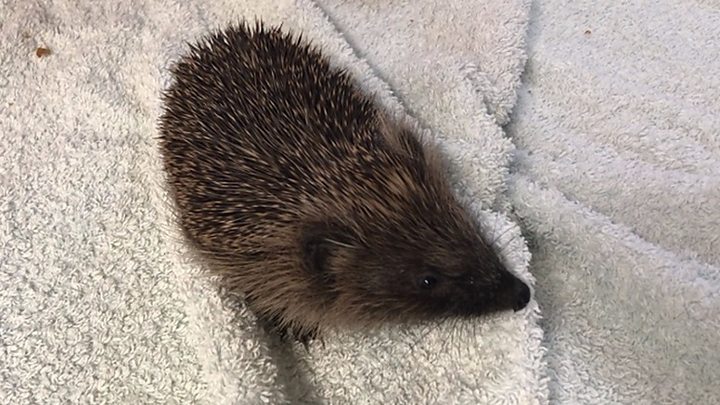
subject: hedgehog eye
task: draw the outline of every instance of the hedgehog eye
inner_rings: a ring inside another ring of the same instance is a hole
[[[423,277],[420,284],[422,288],[427,289],[431,289],[436,285],[438,281],[436,277],[429,275],[424,277]]]

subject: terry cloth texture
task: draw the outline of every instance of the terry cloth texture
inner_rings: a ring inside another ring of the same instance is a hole
[[[720,401],[720,151],[720,2],[706,1],[605,2],[545,0],[533,2],[528,39],[528,65],[509,133],[519,150],[511,192],[512,200],[534,243],[531,270],[537,279],[536,293],[543,315],[551,403],[576,404],[714,404]]]
[[[258,17],[313,39],[338,66],[345,67],[392,111],[412,116],[442,144],[453,163],[452,177],[460,195],[471,200],[515,272],[533,284],[528,268],[530,256],[517,227],[503,214],[489,213],[505,189],[513,146],[498,126],[507,122],[524,62],[524,38],[530,4],[495,0],[472,6],[461,1],[370,2],[355,25],[324,1],[338,25],[349,33],[345,38],[319,7],[308,0],[144,1],[105,2],[60,0],[0,2],[0,249],[0,403],[330,403],[334,404],[415,403],[545,403],[547,396],[537,302],[518,314],[509,313],[471,322],[449,322],[412,328],[390,327],[364,335],[331,335],[308,350],[281,344],[263,332],[241,302],[218,290],[186,249],[172,221],[156,142],[161,90],[169,84],[168,66],[188,49],[185,43],[232,22]],[[49,48],[51,54],[38,56],[37,47]],[[386,21],[379,25],[369,22],[376,18]],[[334,6],[353,7],[351,1]]]

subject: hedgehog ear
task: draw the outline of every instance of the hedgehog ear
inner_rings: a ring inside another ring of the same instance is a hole
[[[325,224],[313,224],[305,227],[301,243],[301,247],[303,260],[303,264],[308,272],[321,274],[326,272],[328,259],[333,255],[336,250],[341,248],[347,238],[344,232],[340,229],[331,225]]]

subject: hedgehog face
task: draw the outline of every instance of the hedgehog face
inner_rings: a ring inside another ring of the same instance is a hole
[[[422,255],[416,266],[405,270],[405,287],[401,294],[417,305],[421,312],[467,316],[472,316],[509,309],[517,311],[524,308],[530,300],[530,292],[527,285],[514,276],[504,268],[491,248],[479,242],[475,247],[448,249],[437,247]]]
[[[362,241],[348,232],[333,230],[313,234],[304,246],[305,268],[311,272],[321,289],[333,293],[339,307],[344,309],[347,315],[358,314],[352,318],[383,319],[426,319],[430,316],[454,316],[469,317],[505,310],[521,310],[530,300],[530,291],[527,285],[507,271],[493,250],[478,237],[474,240],[455,239],[455,243],[448,243],[446,228],[443,237],[429,229],[424,234],[407,237],[400,231],[376,234]],[[423,241],[424,246],[416,245],[417,241]]]

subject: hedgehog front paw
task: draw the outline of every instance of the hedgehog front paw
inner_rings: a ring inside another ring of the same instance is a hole
[[[298,333],[293,333],[293,339],[297,342],[302,343],[306,350],[306,352],[309,348],[310,342],[318,340],[319,334],[318,327]],[[320,340],[324,347],[324,341],[323,343],[321,338]]]
[[[259,321],[264,327],[266,331],[279,337],[282,342],[293,342],[302,343],[307,350],[312,341],[317,340],[319,335],[319,327],[314,327],[309,329],[305,328],[303,329],[295,328],[291,325],[285,324],[276,316],[259,316]]]

